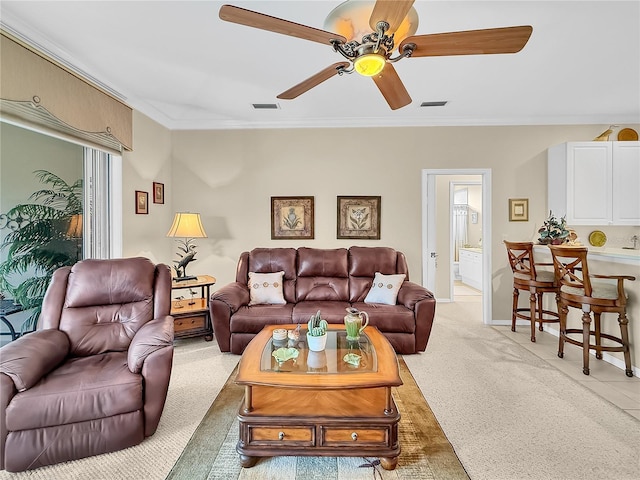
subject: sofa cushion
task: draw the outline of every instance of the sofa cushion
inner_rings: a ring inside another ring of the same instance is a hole
[[[143,405],[142,382],[144,377],[131,373],[128,368],[126,352],[112,352],[99,355],[73,358],[61,365],[32,388],[16,395],[8,406],[6,416],[7,428],[13,431],[67,424],[108,417],[142,409]]]
[[[377,327],[381,332],[414,333],[416,329],[415,318],[413,310],[407,308],[402,305],[366,304],[358,302],[353,304],[353,307],[361,311],[365,311],[369,316],[369,325]]]
[[[340,301],[347,301],[349,289],[348,276],[348,251],[342,248],[338,249],[320,249],[300,247],[298,251],[298,265],[296,289],[296,295],[297,301],[317,301],[321,300]]]
[[[297,277],[333,277],[348,278],[348,251],[342,248],[338,249],[320,249],[302,247],[298,249],[298,268]]]
[[[400,274],[386,275],[376,272],[370,289],[364,301],[366,303],[378,303],[390,305],[395,305],[397,302],[397,296],[401,286],[405,279],[405,274]]]
[[[249,305],[266,304],[285,304],[286,302],[283,296],[283,279],[284,271],[280,271],[273,273],[261,273],[249,272],[248,286],[250,293],[250,300]]]
[[[230,333],[258,333],[265,325],[282,324],[288,324],[292,323],[292,312],[294,304],[288,303],[284,305],[266,305],[244,306],[239,308],[231,318],[230,323]]]
[[[349,271],[349,276],[362,277],[368,277],[373,278],[376,272],[380,272],[386,274],[407,273],[397,269],[397,251],[388,247],[351,247],[349,251],[350,258]]]
[[[321,312],[321,317],[331,324],[343,324],[346,313],[346,308],[350,306],[349,302],[341,301],[305,301],[297,303],[294,307],[293,312],[292,323],[301,323],[304,327],[309,320],[310,316],[315,314],[319,309]]]
[[[265,273],[270,273],[284,271],[283,282],[283,294],[286,301],[290,303],[295,303],[296,263],[296,249],[292,248],[257,248],[248,253],[247,266],[241,265],[238,266],[239,273],[246,268],[247,276],[244,277],[243,281],[248,280],[248,272]]]

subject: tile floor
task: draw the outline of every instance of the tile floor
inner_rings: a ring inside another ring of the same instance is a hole
[[[624,370],[604,361],[598,360],[592,355],[590,359],[590,375],[586,376],[582,372],[582,349],[576,346],[565,343],[564,355],[562,359],[557,356],[558,344],[558,337],[551,333],[536,331],[536,343],[530,342],[530,327],[526,325],[518,325],[515,332],[511,332],[510,326],[502,325],[493,327],[507,337],[516,342],[567,375],[636,418],[640,419],[640,377],[626,377]],[[481,301],[480,292],[474,289],[456,281],[454,285],[454,301]]]
[[[495,326],[494,328],[586,387],[640,420],[640,377],[626,377],[624,370],[602,360],[597,360],[594,355],[590,359],[590,375],[583,375],[582,370],[582,349],[576,346],[565,343],[564,358],[559,358],[557,354],[558,346],[558,337],[548,332],[536,332],[536,343],[530,342],[530,329],[528,325],[516,326],[516,332],[511,332],[511,326]]]

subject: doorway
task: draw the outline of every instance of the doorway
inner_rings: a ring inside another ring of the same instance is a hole
[[[491,191],[491,169],[424,169],[422,173],[422,191],[423,217],[422,221],[423,267],[423,285],[433,292],[439,302],[457,301],[454,292],[454,268],[453,259],[456,251],[453,239],[453,198],[455,189],[451,185],[464,184],[479,184],[481,188],[481,207],[482,215],[478,215],[476,224],[470,224],[480,228],[482,235],[475,240],[476,245],[467,244],[468,248],[476,247],[477,257],[478,281],[475,285],[482,302],[483,323],[491,324]],[[467,214],[475,212],[467,208]],[[483,244],[485,248],[477,248]]]

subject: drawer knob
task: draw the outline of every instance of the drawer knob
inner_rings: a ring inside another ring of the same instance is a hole
[[[285,436],[285,433],[283,432],[279,432],[278,436],[279,440],[283,440]]]
[[[358,436],[359,435],[355,432],[354,431],[351,435],[352,440],[355,441],[357,440]]]

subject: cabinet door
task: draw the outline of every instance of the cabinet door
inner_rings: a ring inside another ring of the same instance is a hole
[[[568,143],[567,160],[567,224],[572,225],[609,225],[612,219],[611,180],[612,146],[611,142],[591,142],[579,143]]]
[[[612,182],[613,224],[618,225],[640,225],[640,142],[613,142],[612,171]]]

